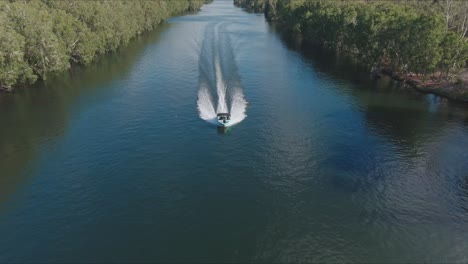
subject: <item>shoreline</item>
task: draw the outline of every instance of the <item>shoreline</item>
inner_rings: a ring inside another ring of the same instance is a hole
[[[431,94],[454,101],[467,104],[468,102],[468,83],[465,81],[459,83],[439,81],[430,82],[421,80],[422,76],[419,78],[415,76],[399,72],[394,71],[388,68],[376,68],[378,69],[368,71],[372,79],[378,79],[383,76],[387,76],[394,80],[399,82],[402,87],[416,90],[418,92],[426,94]],[[269,25],[275,25],[283,39],[290,42],[295,43],[299,50],[314,48],[329,52],[335,56],[340,53],[324,47],[317,43],[307,41],[302,34],[291,32],[280,23],[276,23],[270,20]],[[352,54],[346,53],[342,53],[344,58],[352,59],[353,58]],[[358,66],[363,66],[362,64],[355,60],[351,65]]]
[[[464,103],[468,103],[468,75],[465,68],[465,72],[460,75],[457,80],[447,81],[425,81],[421,78],[431,79],[429,75],[419,77],[405,73],[397,72],[387,68],[379,68],[374,70],[367,67],[372,77],[377,79],[384,75],[389,77],[396,81],[401,82],[401,87],[410,87],[421,93],[432,94],[447,99]],[[282,20],[277,14],[276,5],[270,3],[265,1],[257,0],[235,0],[235,5],[251,13],[263,13],[266,19],[270,25],[276,25],[282,36],[291,39],[297,43],[303,48],[317,47],[320,49],[331,50],[318,43],[313,43],[307,40],[306,36],[300,30],[296,30]],[[346,57],[353,57],[352,53],[344,52],[342,55]],[[360,65],[361,61],[356,61],[355,65]],[[335,55],[338,51],[332,51]]]
[[[41,50],[41,55],[47,62],[41,64],[43,68],[39,69],[35,69],[25,54],[17,58],[18,62],[25,68],[21,71],[14,72],[17,76],[10,77],[6,80],[4,75],[1,76],[0,83],[0,94],[14,93],[18,90],[32,88],[37,82],[45,82],[47,77],[70,71],[76,65],[87,67],[90,64],[94,64],[98,57],[116,52],[120,48],[128,46],[128,44],[142,34],[150,32],[158,28],[169,19],[175,17],[199,12],[203,5],[211,3],[214,0],[183,0],[183,4],[170,4],[164,9],[157,11],[151,10],[152,16],[148,18],[143,18],[151,20],[141,22],[142,20],[137,21],[139,28],[135,26],[129,30],[125,31],[125,37],[122,30],[112,28],[111,36],[116,35],[115,39],[109,40],[108,36],[103,37],[101,28],[97,29],[93,29],[88,25],[86,21],[80,21],[73,25],[75,30],[80,26],[87,29],[97,41],[93,42],[95,45],[90,48],[86,45],[75,50],[77,43],[83,43],[81,34],[73,45],[73,54],[69,54],[63,50],[58,51],[53,58],[59,58],[48,64],[47,54]],[[63,21],[53,16],[58,14],[72,20],[78,15],[61,6],[49,5],[42,0],[37,2],[36,6],[30,7],[23,3],[19,3],[17,9],[30,11],[36,8],[43,8],[62,11],[53,13],[42,22],[46,22],[51,23],[55,26],[61,26],[58,23]],[[6,18],[7,27],[11,31],[20,37],[27,37],[27,34],[13,27],[13,23],[11,18]],[[22,42],[18,40],[15,47],[19,50],[13,50],[12,53],[16,54],[29,48],[30,44],[24,41]],[[52,36],[63,45],[67,44],[67,39],[55,32],[51,32]],[[100,6],[90,2],[90,10],[94,11]],[[132,7],[135,9],[144,5],[143,1]],[[81,49],[87,49],[91,51],[82,56]],[[158,8],[158,1],[153,4]],[[7,61],[7,66],[12,63]],[[120,8],[121,13],[125,10]],[[5,12],[2,8],[0,12]],[[78,52],[76,57],[74,52]]]
[[[13,92],[15,88],[12,87],[0,86],[0,93],[11,93]]]
[[[454,83],[456,82],[430,81],[424,81],[414,76],[405,73],[397,72],[387,68],[380,68],[369,71],[371,78],[379,79],[384,75],[389,77],[396,81],[398,81],[402,87],[407,87],[415,90],[421,93],[434,95],[451,100],[464,103],[468,103],[468,83],[464,82]],[[292,41],[301,46],[301,49],[306,48],[306,49],[314,47],[332,52],[335,56],[337,52],[326,48],[319,44],[307,41],[302,34],[290,32],[281,22],[276,24],[274,20],[269,22],[269,24],[273,23],[278,26],[279,31],[283,37]],[[347,53],[343,53],[344,57],[353,58],[352,54]],[[363,65],[358,62],[355,62],[354,65]]]
[[[394,71],[388,68],[376,68],[378,69],[368,71],[372,79],[378,79],[383,76],[387,76],[394,80],[400,82],[401,87],[414,89],[418,92],[426,94],[431,94],[451,100],[463,103],[468,103],[468,82],[464,81],[458,83],[443,81],[422,81],[423,76],[419,77],[412,75]],[[285,27],[279,23],[277,24],[280,35],[288,41],[295,42],[300,48],[298,49],[306,49],[315,48],[330,52],[335,57],[338,53],[319,44],[310,42],[305,39],[302,34],[289,32]],[[348,58],[353,58],[352,54],[346,53],[342,53],[343,57]],[[351,64],[358,67],[363,65],[357,61],[355,61]],[[269,22],[270,25],[275,22]]]
[[[388,76],[397,81],[401,82],[402,86],[410,87],[415,90],[426,94],[431,94],[452,100],[461,102],[468,103],[468,84],[464,82],[460,83],[440,82],[425,82],[418,78],[410,76],[406,74],[395,72],[389,69],[382,69],[372,72],[376,79],[383,75]]]
[[[431,94],[451,100],[463,103],[468,104],[468,82],[464,81],[458,83],[452,82],[437,81],[431,82],[422,80],[416,76],[394,71],[388,68],[379,68],[374,70],[370,70],[369,72],[372,78],[378,79],[385,75],[400,83],[402,87],[413,89],[421,93],[427,94]],[[291,32],[280,23],[274,23],[274,21],[268,21],[271,26],[273,22],[277,27],[282,37],[294,42],[299,45],[301,49],[316,48],[328,51],[335,55],[339,52],[328,49],[317,43],[307,41],[302,34]],[[342,56],[349,58],[353,58],[352,54],[347,53],[343,53]],[[362,65],[360,62],[356,61],[352,65]]]

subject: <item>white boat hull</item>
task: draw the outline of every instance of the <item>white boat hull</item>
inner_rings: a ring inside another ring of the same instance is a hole
[[[229,113],[218,113],[217,116],[217,120],[220,126],[224,127],[228,127],[230,125],[231,121],[230,119],[231,117]]]
[[[218,125],[222,126],[223,127],[227,127],[229,126],[231,122],[229,120],[227,121],[219,120],[218,118],[217,122],[218,120]]]

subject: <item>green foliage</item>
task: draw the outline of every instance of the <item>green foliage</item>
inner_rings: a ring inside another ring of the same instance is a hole
[[[238,6],[241,6],[245,8],[249,11],[256,12],[264,12],[267,1],[268,0],[254,0],[256,1],[248,0],[234,0],[234,4]]]
[[[203,0],[116,0],[84,1],[56,0],[28,0],[18,1],[0,0],[0,87],[11,87],[17,84],[31,83],[39,79],[46,79],[48,73],[62,71],[68,69],[71,63],[88,64],[94,59],[96,55],[116,50],[120,46],[125,45],[135,36],[145,31],[151,30],[163,21],[171,16],[187,11],[197,10],[204,2]]]
[[[306,42],[327,47],[338,52],[344,51],[356,57],[371,68],[389,68],[393,70],[426,75],[435,72],[444,73],[447,77],[450,72],[454,72],[463,67],[468,57],[468,44],[462,33],[461,26],[453,26],[459,24],[462,17],[463,11],[456,10],[455,5],[468,6],[464,3],[454,2],[450,10],[437,1],[337,1],[315,0],[266,0],[236,0],[238,5],[255,6],[259,3],[266,5],[265,12],[267,17],[272,20],[278,20],[279,25],[288,32],[294,34],[300,34]],[[453,10],[453,17],[443,12]],[[266,12],[268,10],[274,10],[274,12]]]
[[[0,14],[0,33],[1,31],[0,37],[0,86],[9,87],[18,82],[21,83],[32,82],[36,79],[26,61],[24,61],[24,53],[23,48],[25,44],[25,40],[23,36],[18,33],[9,26],[7,18],[3,15]]]
[[[35,75],[45,80],[47,72],[60,70],[68,68],[69,64],[67,60],[65,44],[54,34],[53,29],[52,17],[47,8],[42,2],[36,1],[31,1],[27,2],[21,1],[17,1],[7,6],[6,13],[13,23],[15,30],[25,38],[25,45],[24,49],[25,59],[29,64]]]

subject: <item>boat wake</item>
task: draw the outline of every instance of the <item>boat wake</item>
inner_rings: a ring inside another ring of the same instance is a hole
[[[208,25],[206,29],[203,43],[201,48],[199,64],[199,82],[198,99],[197,104],[200,118],[214,125],[218,125],[217,116],[218,113],[231,113],[231,118],[228,127],[239,123],[246,118],[246,114],[247,102],[244,95],[234,56],[230,39],[227,33],[219,33],[220,28],[224,28],[222,23],[212,25]]]

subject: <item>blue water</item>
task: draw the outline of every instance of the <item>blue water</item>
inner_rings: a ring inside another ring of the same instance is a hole
[[[197,13],[171,19],[157,30],[135,40],[127,47],[101,58],[93,65],[51,78],[45,84],[15,93],[0,95],[0,262],[227,262],[468,262],[468,107],[440,98],[411,91],[386,78],[371,82],[366,72],[322,51],[297,48],[283,39],[262,15],[248,14],[228,1],[213,1]],[[201,118],[199,92],[205,86],[215,109],[218,104],[219,75],[226,90],[226,103],[234,112],[243,107],[245,117],[227,131],[220,131],[207,120]],[[232,108],[235,92],[242,94],[245,104]],[[216,72],[216,55],[219,59],[220,71]]]

